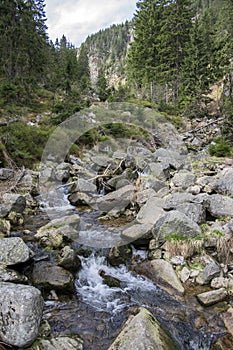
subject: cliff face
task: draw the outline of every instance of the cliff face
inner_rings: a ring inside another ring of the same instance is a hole
[[[113,25],[109,28],[101,30],[97,33],[92,35],[87,38],[84,44],[86,47],[88,52],[91,81],[94,86],[96,85],[100,69],[103,73],[107,81],[109,86],[117,87],[120,84],[118,83],[125,84],[126,74],[125,70],[126,66],[126,59],[130,44],[133,39],[133,35],[132,22],[128,22],[118,25]]]

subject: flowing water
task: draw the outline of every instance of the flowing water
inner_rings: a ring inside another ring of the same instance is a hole
[[[88,241],[97,237],[100,243],[102,237],[106,237],[106,231],[111,234],[111,238],[117,235],[117,229],[100,225],[96,217],[97,213],[93,211],[80,213],[82,225],[80,235],[81,239],[72,245],[78,249],[84,242],[89,252],[89,257],[80,256],[82,267],[78,273],[75,282],[76,292],[72,299],[66,296],[61,297],[57,300],[45,300],[44,318],[48,320],[52,328],[53,334],[79,334],[84,340],[84,350],[106,350],[119,332],[120,327],[126,319],[132,309],[136,306],[143,306],[153,313],[177,343],[180,350],[210,350],[211,342],[217,334],[213,329],[208,329],[208,325],[197,330],[194,325],[196,319],[202,315],[204,309],[192,298],[185,301],[174,298],[159,288],[148,279],[136,274],[124,265],[117,267],[110,266],[107,261],[109,250],[101,248],[101,244],[95,248],[88,248]],[[98,272],[103,269],[106,274],[116,278],[120,281],[120,287],[108,287]],[[133,248],[133,254],[137,256],[137,260],[142,260],[146,258],[146,251],[141,251]],[[75,212],[75,208],[66,203],[66,209]]]

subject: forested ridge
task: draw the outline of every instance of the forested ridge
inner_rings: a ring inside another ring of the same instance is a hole
[[[232,70],[233,44],[233,4],[231,0],[179,0],[169,1],[141,0],[137,2],[137,8],[131,22],[112,26],[88,37],[80,48],[76,48],[64,35],[53,43],[47,35],[45,0],[1,0],[0,5],[0,115],[3,125],[12,121],[16,118],[37,123],[38,115],[42,114],[39,123],[45,135],[49,134],[52,126],[58,124],[77,111],[98,101],[124,101],[137,103],[152,107],[170,116],[193,118],[205,116],[214,117],[225,117],[223,135],[226,142],[233,142],[231,128],[233,119]],[[1,130],[2,147],[11,148],[10,140],[5,135],[7,127],[3,126]],[[20,150],[20,159],[26,157],[27,150]],[[215,99],[215,108],[210,109],[211,99]],[[11,127],[12,140],[14,138],[14,122]],[[217,90],[217,102],[213,94],[213,89]]]

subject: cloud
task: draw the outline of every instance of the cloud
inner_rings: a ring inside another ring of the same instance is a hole
[[[85,40],[88,35],[98,32],[100,29],[108,27],[112,24],[121,23],[131,19],[136,9],[136,0],[60,0],[46,0],[46,9],[48,32],[49,36],[54,42],[56,38],[61,38],[63,34],[74,44],[78,47]]]

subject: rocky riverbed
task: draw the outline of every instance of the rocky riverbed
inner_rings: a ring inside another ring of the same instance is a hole
[[[190,153],[175,130],[168,126],[173,138],[160,136],[152,146],[138,139],[125,143],[115,141],[96,145],[90,150],[86,150],[80,158],[71,155],[61,162],[51,160],[44,162],[40,172],[25,170],[21,173],[5,168],[0,169],[1,188],[5,188],[0,207],[0,337],[2,348],[49,350],[98,349],[154,349],[207,350],[232,349],[233,345],[233,236],[233,175],[232,160],[210,158],[205,151]]]

